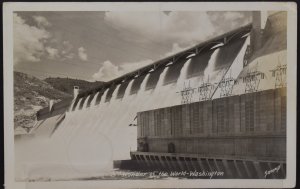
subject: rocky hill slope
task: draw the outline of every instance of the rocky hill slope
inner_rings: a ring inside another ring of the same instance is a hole
[[[20,72],[14,72],[14,128],[21,127],[32,127],[35,121],[35,115],[38,110],[48,106],[51,98],[55,103],[64,99],[72,98],[72,95],[61,91],[54,88],[48,83],[37,78]]]

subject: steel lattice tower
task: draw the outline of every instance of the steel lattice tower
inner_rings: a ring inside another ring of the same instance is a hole
[[[231,71],[230,69],[230,73],[229,77],[225,78],[224,78],[221,80],[219,85],[221,90],[220,95],[220,97],[224,97],[231,96],[232,94],[233,87],[236,81],[231,75]]]
[[[287,66],[286,64],[282,65],[281,64],[280,62],[279,62],[276,68],[272,70],[269,70],[272,72],[272,76],[275,77],[275,88],[279,88],[287,86],[286,85],[286,72]]]
[[[252,69],[254,70],[248,70],[247,75],[243,77],[243,81],[246,85],[245,89],[245,93],[257,92],[260,82],[261,79],[264,79],[264,73],[257,71],[257,65]]]
[[[211,83],[209,82],[209,78],[208,76],[208,81],[206,82],[201,83],[199,87],[198,88],[199,97],[199,101],[207,100],[211,99],[211,96],[213,95],[211,95],[215,88],[215,86]]]
[[[192,102],[192,100],[194,92],[194,87],[193,89],[190,85],[190,81],[188,81],[187,85],[185,81],[184,83],[183,90],[180,91],[181,99],[181,104],[188,104]]]

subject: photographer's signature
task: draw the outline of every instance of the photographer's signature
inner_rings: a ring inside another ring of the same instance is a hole
[[[279,164],[278,166],[270,170],[266,171],[265,172],[265,179],[267,176],[268,175],[275,172],[277,173],[281,167]]]

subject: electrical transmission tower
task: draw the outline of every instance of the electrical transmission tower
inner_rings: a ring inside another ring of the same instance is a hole
[[[211,95],[214,90],[215,86],[211,83],[209,82],[209,78],[208,76],[208,81],[206,82],[202,82],[198,88],[199,98],[200,101],[207,100],[211,99]]]
[[[232,94],[233,87],[236,81],[231,75],[231,71],[230,69],[230,73],[229,77],[226,77],[221,80],[219,85],[221,90],[220,95],[220,97],[224,97],[231,96]]]
[[[261,79],[264,79],[264,73],[257,71],[257,65],[252,69],[254,70],[248,70],[247,75],[243,77],[243,81],[246,85],[245,89],[245,93],[249,93],[258,91],[258,89],[260,82]]]
[[[190,81],[188,81],[187,85],[185,81],[184,83],[183,90],[182,90],[179,92],[181,96],[181,104],[188,104],[192,102],[192,100],[194,92],[194,87],[193,89],[190,85]]]
[[[270,70],[272,73],[272,77],[275,77],[275,88],[279,88],[287,86],[286,85],[286,72],[287,66],[285,63],[283,66],[279,60],[278,58],[278,64],[276,68],[272,70]]]

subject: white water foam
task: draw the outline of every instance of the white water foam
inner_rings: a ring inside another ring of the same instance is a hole
[[[181,97],[179,92],[187,80],[187,71],[192,59],[188,59],[182,68],[177,82],[168,85],[164,85],[165,76],[168,71],[169,67],[165,67],[163,71],[160,75],[155,89],[146,90],[146,85],[151,74],[147,74],[141,84],[140,88],[136,94],[130,94],[134,80],[131,80],[125,90],[123,97],[118,99],[117,95],[121,84],[116,87],[109,102],[105,102],[107,96],[108,88],[101,97],[100,103],[96,106],[96,99],[100,95],[99,91],[93,98],[90,107],[87,108],[87,103],[90,97],[86,98],[83,106],[83,110],[79,110],[82,98],[78,102],[74,111],[70,111],[66,113],[64,121],[60,124],[51,138],[42,138],[36,137],[26,140],[20,140],[16,142],[17,149],[16,152],[18,156],[23,158],[18,165],[18,174],[19,178],[32,177],[44,177],[57,178],[98,176],[106,173],[112,170],[113,160],[130,159],[130,150],[136,150],[137,143],[136,139],[137,135],[137,128],[129,124],[136,123],[135,119],[137,112],[181,104]],[[200,81],[209,77],[211,82],[218,79],[218,70],[215,70],[215,61],[219,50],[217,47],[214,51],[204,72],[205,74],[204,78],[200,77],[196,77],[189,79],[191,87],[197,87]]]

